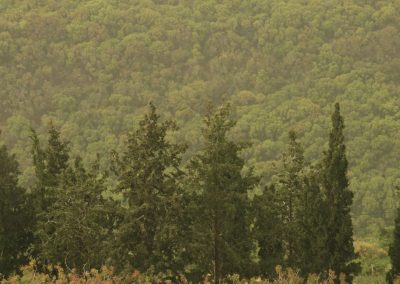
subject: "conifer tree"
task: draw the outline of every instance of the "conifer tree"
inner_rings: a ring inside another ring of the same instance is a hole
[[[32,133],[31,137],[32,143],[32,150],[31,150],[36,176],[36,183],[33,190],[33,195],[35,199],[36,210],[40,213],[42,211],[46,211],[47,206],[53,201],[52,192],[52,188],[58,185],[61,175],[68,165],[69,157],[69,141],[62,141],[60,137],[60,132],[51,124],[48,131],[48,137],[47,146],[44,150],[35,131],[32,128]]]
[[[116,156],[114,169],[118,176],[119,185],[117,191],[123,195],[123,201],[122,220],[115,235],[115,254],[114,259],[117,264],[133,267],[142,271],[148,271],[170,273],[176,269],[176,263],[179,253],[179,242],[178,238],[179,228],[178,219],[181,208],[182,190],[179,182],[183,173],[180,169],[180,162],[187,145],[172,143],[166,138],[169,132],[177,130],[176,124],[172,121],[160,122],[160,117],[157,113],[154,105],[150,104],[149,111],[139,123],[139,128],[128,136],[127,148],[120,158]]]
[[[32,208],[28,202],[28,196],[25,190],[18,185],[18,174],[19,176],[18,164],[14,155],[10,155],[5,146],[1,146],[0,149],[0,275],[7,275],[13,272],[18,272],[19,266],[23,264],[27,259],[27,249],[32,240],[31,228],[32,220]]]
[[[274,185],[265,187],[261,195],[256,195],[253,200],[252,205],[254,213],[254,225],[255,237],[258,247],[258,256],[259,260],[258,267],[258,273],[266,277],[271,279],[275,278],[275,266],[284,264],[285,256],[285,245],[282,237],[284,234],[284,227],[281,221],[282,219],[282,211],[280,199],[278,197],[277,191]]]
[[[314,273],[318,274],[326,269],[325,265],[325,261],[328,257],[326,248],[327,230],[326,221],[328,217],[326,209],[326,205],[318,175],[318,171],[314,168],[310,168],[304,173],[303,182],[303,190],[300,196],[300,204],[298,212],[299,231],[299,247],[298,256],[300,260],[299,266],[300,272],[306,278],[310,273]]]
[[[239,156],[239,152],[243,149],[244,145],[228,139],[228,133],[236,123],[230,119],[229,106],[223,106],[213,113],[208,114],[205,119],[205,127],[203,128],[204,146],[200,153],[193,158],[189,167],[192,208],[194,208],[196,213],[191,215],[191,225],[194,244],[188,249],[192,255],[192,262],[204,273],[211,272],[214,277],[214,283],[219,283],[226,274],[239,273],[245,276],[250,274],[253,263],[251,255],[254,250],[254,245],[250,229],[250,203],[247,192],[254,187],[258,180],[250,171],[247,175],[242,174],[244,160]]]
[[[109,248],[105,245],[112,231],[112,224],[114,220],[114,209],[113,202],[104,198],[102,195],[105,190],[104,182],[105,176],[99,172],[98,162],[89,170],[85,169],[78,157],[73,165],[64,170],[57,184],[53,189],[55,197],[52,203],[48,205],[48,210],[43,212],[39,216],[35,233],[39,241],[38,250],[40,259],[47,263],[55,264],[60,263],[67,268],[74,268],[78,270],[97,268],[104,264],[107,258]]]
[[[278,182],[276,183],[277,193],[277,197],[280,201],[281,213],[281,222],[283,225],[283,233],[282,237],[286,247],[286,255],[285,264],[289,267],[299,267],[300,263],[299,257],[301,250],[299,243],[301,229],[299,221],[300,197],[303,193],[304,189],[302,174],[304,163],[304,156],[301,144],[297,141],[297,137],[295,131],[289,131],[289,143],[287,151],[283,154],[282,161],[282,167],[278,175]]]
[[[387,279],[388,283],[392,284],[396,278],[400,276],[400,208],[398,208],[397,211],[397,215],[395,221],[395,225],[393,233],[393,240],[391,245],[389,249],[389,255],[391,263],[391,269],[387,274]]]
[[[51,223],[48,219],[52,207],[58,199],[59,190],[57,190],[59,184],[60,184],[62,175],[68,166],[69,158],[69,142],[61,140],[59,131],[51,124],[48,131],[48,138],[46,147],[43,147],[34,129],[32,129],[31,139],[32,141],[32,148],[31,152],[36,176],[36,182],[32,189],[32,200],[34,208],[34,220],[33,222],[34,244],[32,253],[35,257],[38,256],[44,257],[46,255],[41,251],[43,248],[43,240],[41,235],[45,234],[52,235],[55,230],[55,225],[47,226]],[[45,262],[49,259],[44,258],[40,258]]]
[[[56,186],[59,182],[59,176],[68,166],[69,158],[69,141],[61,141],[61,133],[51,124],[47,134],[49,134],[48,143],[45,153],[46,179],[44,182],[46,186]]]
[[[344,123],[343,118],[340,113],[340,105],[336,103],[334,112],[332,116],[332,127],[329,138],[329,148],[325,155],[323,162],[322,182],[325,192],[328,215],[327,226],[328,233],[326,243],[328,257],[327,262],[327,267],[335,271],[337,275],[344,272],[348,281],[352,282],[352,276],[359,272],[359,264],[355,262],[357,258],[353,245],[353,227],[350,212],[353,198],[353,194],[350,190],[347,174],[348,166],[346,155],[346,149],[344,139]]]

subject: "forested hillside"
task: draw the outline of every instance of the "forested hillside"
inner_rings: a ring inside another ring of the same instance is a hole
[[[340,102],[346,122],[345,132],[351,189],[354,193],[353,216],[356,235],[379,234],[382,229],[393,224],[395,208],[394,193],[400,182],[399,160],[400,154],[400,48],[400,0],[314,0],[310,1],[290,0],[94,0],[88,1],[66,0],[37,0],[25,1],[1,0],[0,5],[0,125],[3,140],[17,156],[24,170],[20,183],[25,186],[33,184],[34,170],[30,155],[30,127],[34,127],[42,138],[51,121],[72,144],[72,154],[81,154],[86,162],[94,160],[99,152],[103,164],[108,162],[110,149],[121,149],[128,130],[132,130],[150,102],[155,104],[164,118],[174,118],[181,127],[174,140],[187,142],[191,147],[187,153],[193,153],[199,143],[201,120],[210,103],[232,102],[238,122],[232,133],[234,139],[253,142],[244,155],[248,162],[265,181],[270,181],[274,174],[274,162],[279,160],[287,144],[289,130],[295,130],[304,146],[306,161],[316,160],[326,148],[333,102]]]

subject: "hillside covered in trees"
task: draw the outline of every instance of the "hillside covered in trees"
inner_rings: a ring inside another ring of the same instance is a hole
[[[352,211],[356,234],[360,236],[378,236],[383,229],[393,224],[396,204],[394,200],[396,186],[400,185],[398,162],[400,147],[399,95],[400,71],[400,0],[354,0],[314,1],[282,0],[228,0],[131,0],[109,1],[43,0],[21,1],[3,0],[0,4],[0,124],[3,140],[17,156],[22,166],[21,185],[30,186],[34,181],[34,171],[30,156],[29,127],[34,127],[42,139],[50,120],[72,144],[72,153],[82,155],[85,163],[95,160],[98,152],[105,158],[110,149],[121,149],[126,133],[137,121],[150,101],[157,105],[165,118],[175,118],[180,129],[174,137],[177,141],[187,141],[191,146],[188,153],[192,153],[199,147],[200,123],[209,103],[232,102],[238,121],[233,133],[237,139],[249,141],[254,145],[244,154],[250,165],[267,183],[273,179],[275,165],[286,145],[288,130],[295,130],[304,146],[306,162],[314,160],[326,147],[330,113],[334,102],[340,102],[347,122],[346,133],[349,166],[350,188],[355,193]]]
[[[81,235],[81,246],[101,252],[88,241],[95,239],[97,245],[111,242],[107,237],[116,223],[128,225],[119,229],[112,255],[102,254],[86,256],[97,266],[107,257],[133,264],[136,259],[123,253],[132,245],[124,234],[133,234],[145,243],[138,254],[147,252],[155,244],[144,241],[150,238],[141,231],[129,232],[129,222],[151,211],[130,212],[131,219],[123,219],[122,212],[115,212],[115,201],[110,196],[124,196],[127,205],[141,207],[137,198],[124,193],[132,173],[127,165],[137,164],[135,171],[139,172],[147,167],[132,151],[126,148],[133,140],[131,130],[138,129],[150,102],[154,103],[164,121],[174,120],[162,126],[171,144],[175,146],[164,161],[167,168],[190,164],[190,179],[178,180],[194,189],[208,180],[200,162],[206,162],[202,134],[203,120],[210,106],[230,103],[236,125],[229,130],[229,137],[236,141],[251,142],[251,147],[237,148],[240,158],[234,159],[234,178],[249,190],[256,184],[255,193],[279,191],[286,159],[289,144],[295,154],[301,147],[302,161],[311,172],[320,166],[322,153],[329,149],[329,136],[334,103],[339,102],[346,127],[344,131],[348,169],[349,188],[355,196],[343,206],[350,206],[355,236],[360,239],[386,239],[394,223],[398,198],[396,188],[400,187],[400,136],[400,0],[314,0],[310,1],[288,0],[93,0],[36,0],[24,1],[2,0],[0,4],[0,139],[16,157],[8,155],[6,148],[0,148],[0,158],[5,161],[4,171],[13,173],[5,188],[6,196],[11,197],[10,184],[21,194],[25,190],[38,196],[31,209],[22,195],[14,200],[19,207],[14,212],[24,212],[21,220],[37,225],[18,235],[19,248],[11,245],[8,254],[16,257],[6,262],[12,269],[19,260],[16,251],[28,249],[34,233],[36,240],[46,240],[47,246],[35,244],[33,254],[40,258],[60,261],[64,246],[75,246],[73,239],[62,239],[63,245],[57,246],[61,240],[48,238],[54,230],[79,230],[75,227],[46,227],[46,215],[32,212],[65,212],[67,205],[79,207],[87,201],[79,198],[88,189],[96,211],[87,213],[86,225],[92,229]],[[285,233],[284,248],[264,246],[259,255],[276,253],[276,259],[261,263],[267,271],[273,271],[273,265],[302,266],[307,256],[296,254],[294,247],[303,247],[289,236],[299,228],[287,226],[285,232],[269,231],[270,235],[256,236],[258,243]],[[163,195],[146,200],[155,206],[156,201],[174,204],[179,198],[169,191],[176,178],[186,176],[177,168]],[[273,207],[266,207],[266,223],[284,219],[291,225],[294,221],[292,214]],[[177,236],[176,228],[162,227],[163,219],[141,224],[145,230],[154,235],[150,228],[155,224],[168,232],[169,238],[158,240],[156,244],[168,243]],[[263,207],[263,198],[274,199],[273,195],[255,198],[250,205],[240,198],[232,197],[236,205],[250,210]],[[236,266],[234,271],[241,271],[243,263],[250,255],[222,255]],[[1,225],[12,227],[7,238],[14,239],[14,227],[20,220],[11,218]],[[52,147],[61,151],[57,164],[46,151]],[[203,251],[201,267],[207,267],[211,252]],[[64,192],[56,198],[46,188],[64,188]],[[312,178],[304,182],[311,191],[318,187]],[[53,222],[64,223],[65,215],[55,213]],[[256,251],[252,244],[242,243],[242,251]],[[248,177],[241,177],[237,169],[253,173]],[[70,221],[86,212],[71,212]],[[198,220],[192,226],[202,227],[204,220]],[[193,207],[191,215],[205,209]],[[391,259],[400,259],[392,248]],[[224,228],[234,235],[237,228]],[[139,262],[139,266],[148,268],[150,264]],[[113,172],[106,176],[98,175],[107,171]],[[155,256],[152,265],[160,264]],[[302,271],[313,271],[303,265]],[[79,254],[71,257],[80,261]],[[198,252],[202,247],[191,247]],[[347,248],[349,258],[353,252]]]

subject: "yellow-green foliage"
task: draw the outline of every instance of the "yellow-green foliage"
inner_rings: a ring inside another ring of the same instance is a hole
[[[385,276],[386,272],[390,269],[390,263],[387,251],[377,244],[370,242],[358,240],[354,242],[354,246],[355,250],[360,256],[362,267],[362,271],[360,275],[357,279],[357,283],[386,283]]]
[[[289,128],[296,130],[305,147],[305,158],[313,159],[319,156],[324,146],[332,103],[339,100],[347,121],[346,136],[350,164],[349,173],[351,188],[355,194],[353,212],[356,234],[377,233],[394,219],[393,186],[400,183],[398,168],[400,122],[399,91],[400,2],[395,0],[331,0],[300,1],[296,0],[195,0],[191,1],[165,0],[86,1],[68,0],[17,1],[1,0],[0,8],[0,123],[6,143],[13,147],[24,167],[21,182],[26,186],[32,179],[33,169],[29,167],[29,127],[32,123],[42,133],[51,119],[74,144],[73,154],[82,153],[85,160],[123,145],[123,134],[143,112],[148,102],[153,101],[168,118],[173,117],[182,128],[178,138],[196,146],[199,141],[199,125],[208,101],[230,100],[237,109],[239,118],[235,134],[236,139],[250,140],[253,145],[247,156],[257,172],[269,179],[274,162],[280,158]]]

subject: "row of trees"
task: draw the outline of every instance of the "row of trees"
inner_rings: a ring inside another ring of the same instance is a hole
[[[173,142],[169,135],[178,129],[174,121],[161,121],[153,104],[135,131],[128,134],[125,151],[112,153],[108,172],[101,171],[98,162],[86,167],[80,158],[71,159],[69,142],[61,139],[60,134],[54,127],[50,126],[47,144],[43,145],[32,131],[32,155],[37,180],[33,188],[26,190],[18,186],[18,164],[3,145],[0,152],[0,211],[0,273],[7,274],[13,272],[30,256],[37,258],[42,265],[60,263],[67,268],[87,269],[105,264],[112,265],[118,270],[132,269],[169,276],[182,273],[197,281],[210,272],[218,284],[227,274],[274,276],[275,266],[279,264],[300,269],[300,274],[321,273],[321,278],[330,269],[345,274],[349,281],[360,269],[353,246],[353,231],[350,211],[353,195],[348,186],[346,153],[343,132],[344,126],[338,103],[334,110],[328,148],[320,161],[308,166],[304,161],[303,149],[294,132],[290,131],[287,151],[283,155],[274,182],[263,187],[251,168],[247,168],[240,152],[249,145],[237,142],[228,134],[235,124],[227,105],[207,114],[204,120],[202,149],[186,162],[182,160],[187,148],[185,144]]]

